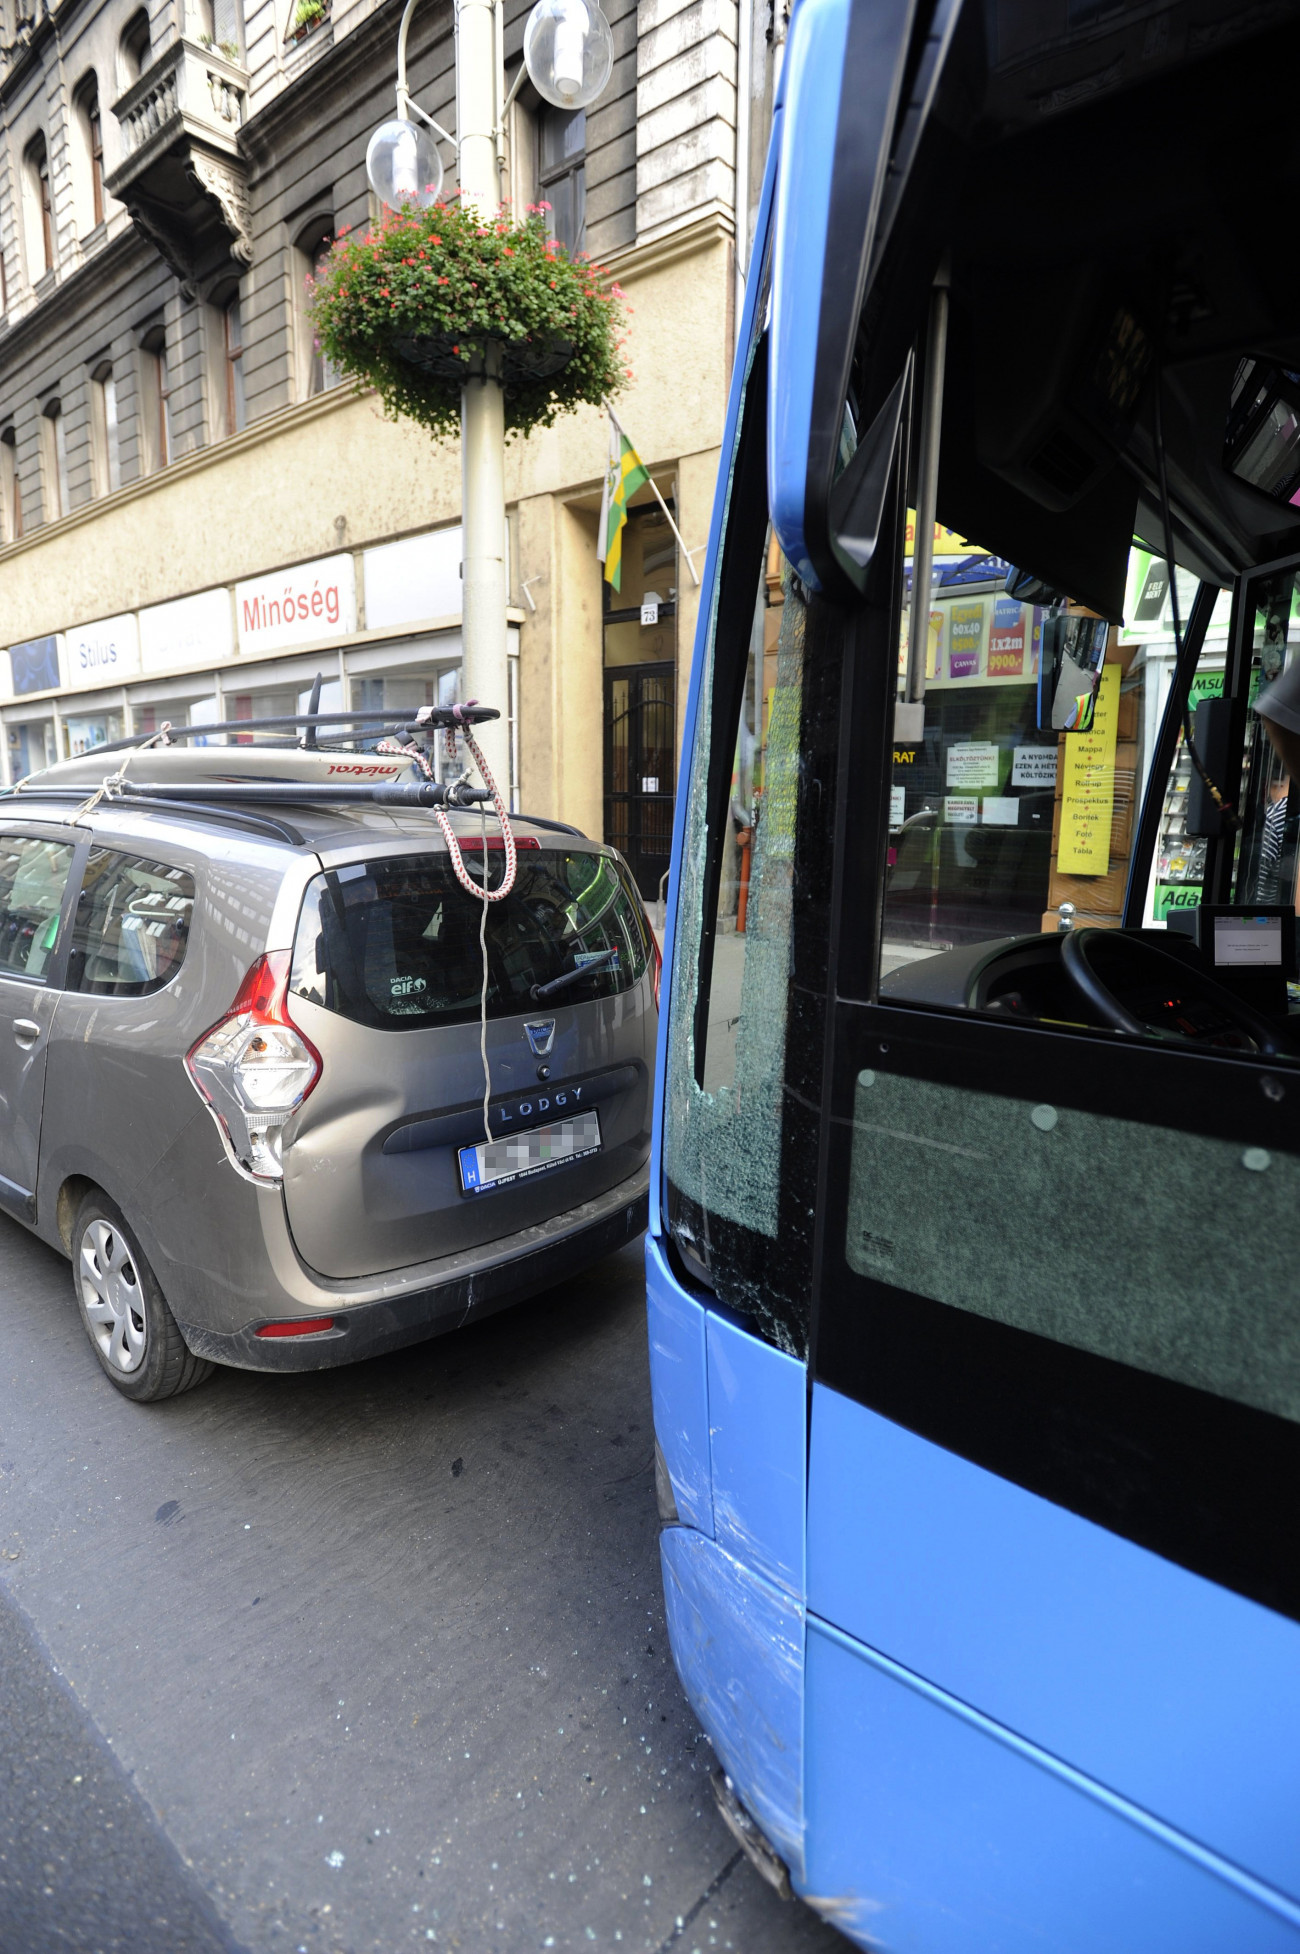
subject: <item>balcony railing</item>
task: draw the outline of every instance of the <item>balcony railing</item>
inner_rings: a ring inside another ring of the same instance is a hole
[[[157,138],[190,132],[232,155],[237,154],[235,137],[246,115],[248,79],[246,71],[218,51],[184,39],[173,42],[115,104],[113,111],[121,125],[127,162]]]

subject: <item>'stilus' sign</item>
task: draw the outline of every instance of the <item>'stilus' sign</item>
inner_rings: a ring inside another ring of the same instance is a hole
[[[340,554],[279,573],[242,582],[236,586],[236,614],[240,653],[315,643],[348,635],[356,630],[355,566],[351,554]]]
[[[66,635],[68,683],[107,681],[138,675],[140,671],[139,632],[134,614],[128,613],[77,628]]]

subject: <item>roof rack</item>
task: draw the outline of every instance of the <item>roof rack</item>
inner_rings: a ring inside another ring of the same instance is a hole
[[[272,814],[226,807],[196,800],[175,801],[159,797],[150,799],[150,805],[194,819],[221,823],[286,841],[295,846],[308,846],[307,838],[289,822]],[[51,785],[47,787],[34,787],[20,793],[25,801],[49,801],[68,806],[85,805],[87,794],[84,787]],[[20,797],[19,788],[0,792],[0,809]]]
[[[216,734],[245,734],[258,731],[290,732],[301,728],[302,738],[291,743],[311,748],[319,745],[318,732],[329,727],[342,740],[357,735],[344,733],[343,728],[356,726],[368,737],[398,736],[415,737],[439,730],[452,730],[497,719],[501,716],[496,708],[469,706],[429,706],[420,708],[415,716],[397,714],[391,709],[363,709],[335,712],[316,712],[238,720],[177,725],[166,722],[158,729],[94,747],[94,755],[125,751],[139,751],[193,739],[207,740]]]

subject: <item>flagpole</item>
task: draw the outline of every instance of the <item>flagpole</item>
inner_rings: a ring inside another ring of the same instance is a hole
[[[701,581],[693,563],[691,552],[687,549],[680,531],[648,467],[646,471],[648,482],[671,528],[690,571],[694,584],[698,587]],[[606,401],[609,418],[622,437],[635,447],[613,411]]]

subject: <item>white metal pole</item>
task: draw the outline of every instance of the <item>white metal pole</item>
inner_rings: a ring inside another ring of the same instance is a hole
[[[469,380],[462,391],[463,564],[461,697],[498,708],[501,718],[485,725],[475,734],[503,794],[510,790],[505,549],[504,414],[499,348],[491,349],[484,377]],[[497,150],[499,84],[495,0],[458,0],[456,12],[457,138],[461,197],[486,219],[495,217],[500,201]]]

